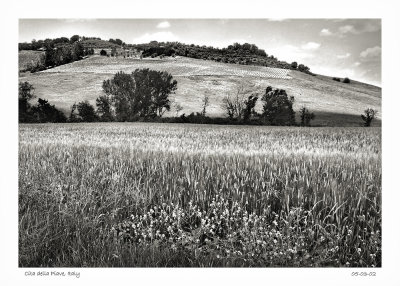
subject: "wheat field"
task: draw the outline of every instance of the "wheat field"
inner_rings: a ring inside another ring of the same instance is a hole
[[[319,267],[381,267],[381,128],[319,128],[193,125],[144,123],[101,123],[95,124],[48,124],[19,126],[19,265],[25,267],[31,266],[94,267],[154,267],[169,266],[212,267],[260,266]]]

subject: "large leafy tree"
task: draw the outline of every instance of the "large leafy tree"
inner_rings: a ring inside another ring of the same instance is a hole
[[[268,86],[262,98],[263,104],[263,111],[262,116],[263,120],[266,124],[273,125],[295,125],[295,113],[293,110],[294,97],[289,98],[285,90],[281,89],[274,89],[270,86]]]
[[[115,106],[116,119],[119,121],[133,121],[140,117],[160,117],[164,114],[166,110],[170,110],[171,103],[168,96],[177,89],[177,82],[168,72],[156,71],[148,69],[137,69],[131,74],[127,74],[123,72],[119,72],[111,79],[103,81],[103,89],[106,95],[110,95]]]

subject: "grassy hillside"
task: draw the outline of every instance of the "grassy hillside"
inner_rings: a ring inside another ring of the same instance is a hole
[[[221,63],[182,57],[159,59],[110,58],[98,56],[94,56],[87,59],[61,66],[35,74],[27,74],[20,77],[20,81],[29,81],[36,88],[35,92],[36,96],[48,99],[51,103],[68,112],[72,103],[87,100],[93,104],[98,96],[102,94],[102,81],[111,78],[117,71],[131,72],[138,68],[148,68],[158,70],[164,70],[170,72],[178,82],[178,89],[171,99],[181,104],[184,109],[180,112],[187,114],[201,110],[201,101],[206,93],[210,99],[210,105],[207,110],[208,116],[226,116],[220,106],[225,95],[234,93],[241,84],[250,92],[257,92],[261,94],[268,85],[286,90],[289,96],[295,96],[294,108],[296,112],[304,105],[317,115],[312,125],[337,126],[359,126],[362,122],[359,115],[368,107],[378,110],[378,116],[381,116],[381,88],[354,81],[349,84],[333,81],[330,77],[320,76],[313,76],[296,71],[255,66],[251,66]],[[176,113],[172,110],[165,116],[172,116]],[[379,120],[372,123],[380,126]],[[261,102],[256,108],[261,108]]]

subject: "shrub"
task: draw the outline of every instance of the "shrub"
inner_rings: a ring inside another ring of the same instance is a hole
[[[369,108],[364,111],[364,114],[361,115],[362,120],[364,121],[364,125],[365,127],[369,127],[370,126],[372,121],[375,117],[377,115],[377,111],[373,109]]]
[[[331,78],[335,81],[341,82],[340,78],[335,77]]]
[[[107,56],[107,52],[103,49],[100,51],[100,55],[103,56]]]
[[[314,113],[310,112],[306,107],[302,107],[300,110],[301,124],[301,126],[310,126],[310,121],[314,119],[315,117]]]
[[[344,77],[343,83],[350,83],[350,79],[346,77],[345,79]]]

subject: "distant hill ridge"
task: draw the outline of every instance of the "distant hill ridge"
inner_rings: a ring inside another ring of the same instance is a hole
[[[296,62],[290,63],[278,60],[275,56],[267,54],[263,49],[259,49],[255,44],[244,43],[244,44],[235,43],[225,48],[215,48],[211,46],[202,46],[191,44],[186,44],[178,42],[163,42],[151,41],[150,43],[136,44],[127,44],[119,39],[111,39],[107,41],[100,38],[92,37],[82,37],[75,35],[69,39],[64,37],[53,39],[48,39],[36,41],[34,40],[30,43],[19,43],[19,50],[38,50],[47,47],[51,47],[55,48],[60,47],[78,42],[86,49],[110,49],[114,48],[119,49],[134,49],[142,54],[143,57],[181,56],[198,59],[208,60],[225,63],[260,66],[285,69],[296,70],[313,75],[308,66]]]

